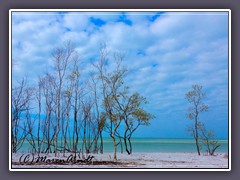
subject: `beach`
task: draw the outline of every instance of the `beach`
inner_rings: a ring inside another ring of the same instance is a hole
[[[117,153],[117,161],[113,161],[113,153],[95,154],[90,154],[91,159],[88,163],[84,163],[80,162],[75,163],[67,161],[67,158],[72,155],[67,153],[64,158],[62,154],[58,154],[56,158],[53,154],[40,154],[40,157],[46,157],[48,160],[40,163],[38,162],[29,163],[23,162],[23,159],[37,159],[38,155],[24,153],[12,153],[12,169],[23,168],[80,168],[78,169],[87,168],[228,168],[228,153],[216,153],[213,157],[206,154],[202,154],[201,156],[198,156],[197,153],[181,152],[171,153],[167,152],[141,153],[140,152],[129,155],[125,153]],[[65,163],[56,163],[56,161],[52,161],[55,159],[65,160]],[[79,154],[76,159],[84,159]],[[83,157],[86,159],[88,157]],[[21,159],[21,164],[20,161],[20,157]]]

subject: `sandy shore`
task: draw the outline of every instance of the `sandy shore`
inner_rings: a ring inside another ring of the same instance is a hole
[[[117,156],[118,160],[113,162],[113,153],[95,154],[91,154],[95,157],[87,164],[81,163],[68,163],[64,164],[54,163],[27,163],[29,164],[19,163],[20,156],[22,156],[21,162],[27,154],[17,153],[12,155],[12,168],[228,168],[228,155],[224,153],[220,153],[213,156],[203,155],[199,156],[195,153],[134,153],[130,155],[118,153]],[[42,154],[39,156],[45,156],[49,159],[55,159],[53,154],[44,155],[46,154]],[[59,153],[57,159],[62,159],[66,160],[68,157],[64,157]],[[32,158],[32,155],[25,159],[35,159],[38,156],[36,155]],[[70,154],[66,155],[69,156]]]

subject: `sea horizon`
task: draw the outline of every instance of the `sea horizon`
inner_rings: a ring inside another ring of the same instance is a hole
[[[136,152],[144,152],[148,153],[161,152],[173,152],[171,153],[178,152],[196,152],[195,140],[190,138],[145,138],[140,137],[136,138],[132,138],[131,140],[133,149],[133,153]],[[109,137],[105,137],[107,138],[103,138],[103,152],[113,152],[114,150],[112,139]],[[216,151],[216,153],[228,153],[228,139],[216,139],[221,145]],[[27,141],[25,141],[22,146],[19,150],[18,152],[22,152],[23,153],[28,152],[32,152],[32,151],[31,147]],[[123,146],[121,150],[121,147],[119,143],[117,151],[119,153],[123,152],[124,154],[125,150],[124,142],[121,142]],[[206,152],[206,148],[202,143],[201,148],[202,146],[201,152],[204,153]],[[82,148],[82,142],[80,138],[78,146],[80,150],[81,146]],[[59,140],[59,144],[61,144],[60,138]]]

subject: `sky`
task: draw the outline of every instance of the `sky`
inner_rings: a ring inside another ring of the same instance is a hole
[[[42,75],[47,71],[52,69],[52,57],[51,52],[65,41],[70,40],[76,45],[76,50],[80,53],[82,77],[86,77],[91,69],[91,62],[98,60],[100,44],[105,43],[111,55],[115,52],[120,52],[126,54],[123,63],[128,69],[128,73],[125,82],[130,88],[130,92],[137,92],[146,97],[149,103],[144,107],[147,111],[155,115],[155,119],[151,121],[151,125],[147,127],[140,127],[134,135],[136,137],[167,138],[190,138],[185,128],[194,122],[185,117],[189,106],[185,96],[194,84],[202,85],[206,94],[205,102],[209,107],[209,111],[200,115],[200,120],[206,124],[207,128],[215,131],[217,138],[224,139],[228,138],[228,14],[224,12],[12,12],[12,57],[14,64],[12,71],[12,82],[14,83],[27,75],[29,81],[36,84],[38,76]]]

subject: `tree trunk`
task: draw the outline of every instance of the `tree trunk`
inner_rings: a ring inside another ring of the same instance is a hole
[[[130,152],[128,148],[128,144],[127,139],[125,136],[124,139],[125,149],[128,154],[130,154]]]
[[[75,101],[74,115],[74,130],[76,135],[76,139],[74,145],[74,152],[77,152],[78,140],[79,140],[78,133],[77,118],[77,114],[76,103]]]
[[[120,137],[120,141],[121,153],[123,153],[123,147],[121,138]]]
[[[103,143],[102,130],[100,133],[100,153],[103,154]]]
[[[200,149],[198,139],[196,136],[195,141],[196,145],[198,154],[200,157]]]
[[[199,141],[198,132],[198,112],[196,112],[195,123],[195,132],[196,130],[195,138],[197,150],[199,157],[200,155],[200,150],[199,143],[198,139]]]
[[[211,156],[213,156],[215,151],[216,151],[216,149],[220,147],[220,145],[216,145],[218,146],[214,147],[210,153]]]
[[[127,136],[127,132],[128,130],[126,128],[124,135],[124,139],[125,149],[128,154],[130,154],[130,152],[128,148]]]
[[[114,145],[114,159],[116,162],[117,158],[117,154],[116,156],[117,150],[117,145],[116,140],[114,136],[112,136]]]
[[[132,154],[132,148],[131,137],[129,137],[128,140],[129,144],[129,148],[130,150],[128,154],[130,154],[128,155]]]

